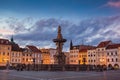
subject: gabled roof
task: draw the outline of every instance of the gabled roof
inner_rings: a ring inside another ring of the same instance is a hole
[[[32,45],[27,45],[28,48],[33,52],[40,53],[41,51],[36,47]]]
[[[12,47],[12,51],[20,51],[20,49],[18,45],[19,44],[13,44],[11,45]]]
[[[120,47],[120,43],[118,44],[112,44],[107,46],[106,49],[114,49]]]
[[[97,48],[107,47],[108,45],[109,44],[113,42],[109,40],[110,41],[103,41],[98,44]]]

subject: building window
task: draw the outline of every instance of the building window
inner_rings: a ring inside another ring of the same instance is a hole
[[[24,61],[26,59],[23,58],[22,60]]]
[[[92,58],[92,53],[91,56]]]
[[[26,62],[28,62],[28,59],[26,59]]]
[[[7,54],[9,57],[9,52]]]
[[[5,55],[5,52],[3,52],[3,55]]]
[[[14,62],[14,59],[12,59],[12,62]]]
[[[95,60],[94,61],[95,63]]]
[[[116,57],[117,56],[117,52],[115,52]]]
[[[104,49],[101,50],[104,51]]]
[[[17,59],[15,59],[15,62],[17,62]]]
[[[111,54],[112,55],[113,55],[112,51]]]
[[[109,63],[109,58],[108,61]]]
[[[106,54],[109,55],[109,53]]]
[[[20,62],[20,59],[17,60]]]
[[[81,57],[81,55],[78,56]]]
[[[93,60],[90,61],[93,62]]]
[[[90,60],[89,61],[90,63]]]
[[[12,53],[12,56],[14,56],[14,53]]]

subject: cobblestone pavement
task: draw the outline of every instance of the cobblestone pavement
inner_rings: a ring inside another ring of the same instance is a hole
[[[91,71],[87,72],[87,71],[82,72],[68,71],[63,71],[65,72],[59,71],[53,71],[55,72],[47,71],[16,71],[12,70],[8,71],[2,70],[0,72],[0,80],[120,80],[120,70],[114,71],[109,71],[99,72]]]

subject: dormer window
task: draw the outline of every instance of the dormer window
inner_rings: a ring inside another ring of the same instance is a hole
[[[3,43],[3,40],[1,40],[1,43]]]
[[[6,41],[6,44],[8,44],[8,41]]]

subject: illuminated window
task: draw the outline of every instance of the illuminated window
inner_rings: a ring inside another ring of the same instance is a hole
[[[7,54],[9,57],[9,52]]]
[[[5,52],[3,52],[3,55],[5,55]]]
[[[109,63],[109,58],[108,61]]]

